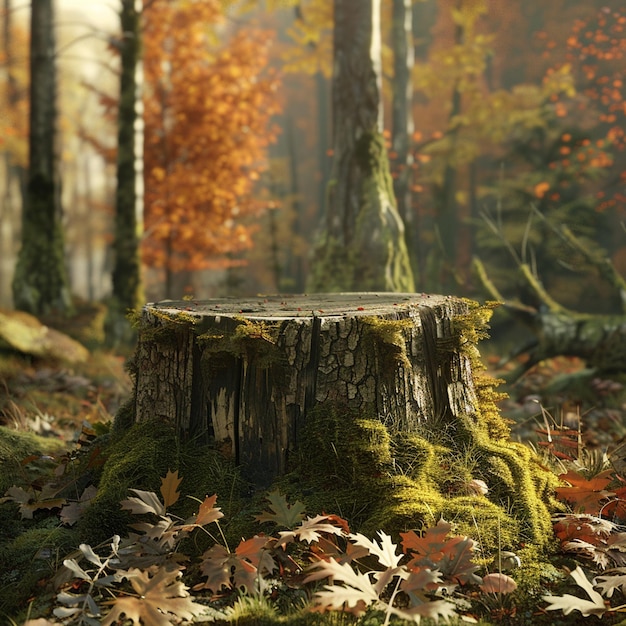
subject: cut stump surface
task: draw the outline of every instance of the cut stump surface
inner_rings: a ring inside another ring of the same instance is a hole
[[[447,296],[387,293],[351,293],[185,301],[167,301],[148,304],[143,308],[136,359],[136,421],[157,418],[173,422],[182,437],[213,441],[236,460],[251,480],[262,487],[286,471],[308,413],[323,402],[381,420],[390,431],[414,432],[418,425],[446,423],[460,415],[475,415],[478,409],[470,356],[463,334],[468,324],[469,301]]]

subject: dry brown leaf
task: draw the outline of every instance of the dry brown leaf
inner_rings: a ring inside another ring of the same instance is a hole
[[[185,585],[178,579],[180,575],[180,570],[169,571],[161,567],[151,578],[147,571],[132,569],[128,571],[128,577],[132,586],[138,597],[118,597],[111,601],[112,608],[102,621],[102,626],[110,626],[122,619],[129,620],[134,624],[141,624],[153,626],[172,626],[172,616],[182,619],[190,620],[204,610],[204,606],[194,602]]]
[[[163,497],[164,505],[166,509],[177,502],[180,496],[178,488],[183,478],[178,476],[178,469],[174,473],[169,469],[165,477],[166,478],[161,478],[161,486],[160,490]]]

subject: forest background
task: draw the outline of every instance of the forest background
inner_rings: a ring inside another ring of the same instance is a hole
[[[524,296],[524,284],[514,273],[521,260],[533,266],[554,298],[570,308],[592,312],[619,311],[614,290],[600,281],[589,256],[568,248],[555,232],[565,223],[592,255],[609,257],[619,273],[626,273],[626,240],[623,227],[626,195],[626,88],[621,70],[626,46],[626,11],[619,1],[559,0],[511,3],[498,0],[415,0],[410,7],[413,48],[399,51],[393,1],[383,0],[381,22],[385,137],[417,290],[485,297],[470,267],[477,252],[504,295]],[[332,159],[331,81],[333,12],[331,0],[248,1],[146,1],[141,22],[143,67],[142,182],[138,208],[145,299],[306,291],[313,241],[325,209]],[[115,172],[120,50],[119,6],[95,2],[73,6],[60,0],[56,20],[60,156],[65,260],[72,293],[88,301],[107,299],[111,292],[116,177]],[[0,72],[0,153],[0,305],[11,307],[13,274],[21,241],[21,211],[28,154],[28,7],[5,0]],[[400,131],[394,117],[398,101],[398,57],[411,66],[409,123]]]

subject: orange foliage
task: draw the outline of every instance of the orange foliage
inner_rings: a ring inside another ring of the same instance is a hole
[[[11,28],[11,60],[7,59],[2,51],[0,51],[0,67],[3,71],[3,83],[0,89],[0,150],[9,154],[12,162],[16,165],[26,167],[28,158],[28,120],[29,116],[28,91],[29,78],[27,65],[22,60],[28,58],[29,38],[28,33],[22,28],[16,25]],[[5,75],[9,61],[11,63],[10,77]],[[0,18],[4,19],[1,10]]]
[[[276,138],[270,118],[279,111],[276,95],[277,77],[268,67],[268,52],[273,39],[270,32],[240,30],[232,35],[226,45],[218,46],[217,31],[222,39],[228,35],[223,24],[222,4],[217,0],[190,1],[173,3],[157,0],[144,11],[144,47],[145,193],[143,259],[148,266],[180,271],[228,265],[227,256],[251,247],[252,226],[244,220],[264,209],[263,203],[253,197],[254,184],[266,167],[268,145]]]

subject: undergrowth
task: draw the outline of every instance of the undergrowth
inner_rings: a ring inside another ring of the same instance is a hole
[[[553,518],[558,548],[547,564],[545,552],[529,544],[514,551],[485,552],[480,540],[459,534],[452,523],[440,516],[422,529],[389,534],[382,529],[369,535],[352,531],[346,518],[333,514],[306,515],[306,505],[275,490],[255,498],[244,497],[247,486],[206,448],[191,455],[178,448],[168,427],[154,425],[151,436],[171,450],[167,456],[156,452],[163,446],[142,445],[137,430],[111,444],[111,435],[98,437],[86,427],[77,450],[56,458],[26,457],[19,483],[8,488],[0,506],[5,521],[19,517],[16,530],[4,539],[0,549],[1,611],[11,623],[37,625],[222,623],[252,624],[357,625],[421,622],[541,624],[576,623],[574,615],[595,615],[612,624],[626,608],[626,538],[618,521],[624,518],[625,480],[608,465],[584,467],[582,454],[565,461],[559,450],[572,447],[573,432],[552,430],[544,455],[570,464],[556,495],[573,507]],[[360,463],[371,461],[367,452],[362,459],[342,461],[337,474],[361,471]],[[249,518],[244,538],[230,527],[229,519],[242,516]],[[109,528],[108,515],[117,510],[115,532],[95,541]],[[423,465],[433,451],[414,442]],[[412,472],[411,457],[399,458],[408,476]],[[131,485],[156,483],[155,489],[138,489]],[[212,486],[219,486],[224,496],[223,506]]]

